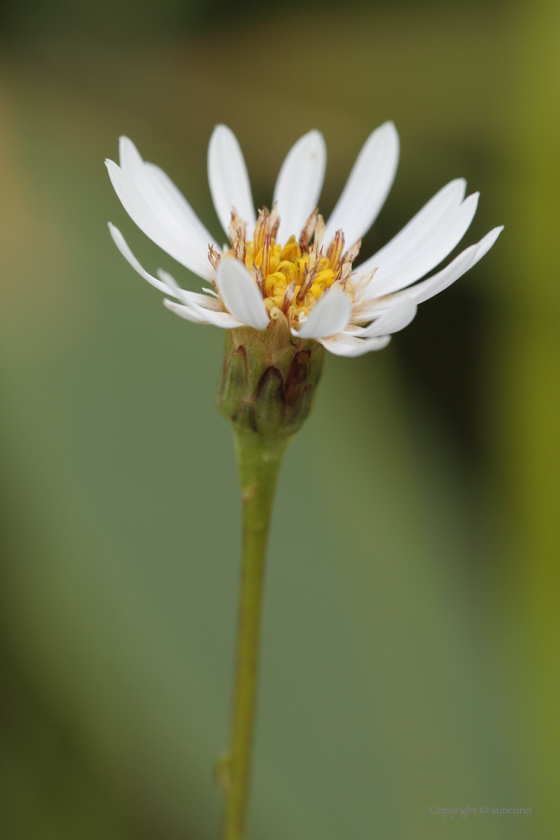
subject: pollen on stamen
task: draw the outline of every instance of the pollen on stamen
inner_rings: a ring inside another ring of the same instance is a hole
[[[234,209],[229,228],[231,247],[228,253],[244,263],[262,294],[264,304],[272,321],[285,320],[292,326],[301,325],[309,316],[311,310],[317,302],[334,284],[345,289],[351,278],[353,261],[357,255],[361,244],[361,239],[344,253],[345,238],[342,230],[337,231],[332,242],[323,244],[326,224],[316,208],[309,216],[298,239],[292,235],[283,245],[275,241],[280,222],[276,202],[271,211],[264,207],[259,213],[252,240],[246,242],[246,226]],[[221,258],[212,250],[209,255],[212,265]]]

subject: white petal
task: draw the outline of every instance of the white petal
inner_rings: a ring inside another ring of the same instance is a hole
[[[417,303],[408,295],[404,295],[393,301],[381,315],[369,326],[363,329],[359,328],[352,333],[358,337],[365,338],[392,334],[403,329],[411,323],[415,316],[417,311]]]
[[[129,138],[122,136],[119,140],[119,149],[121,168],[138,190],[158,219],[172,230],[176,231],[194,249],[200,252],[206,265],[209,244],[217,246],[212,236],[198,218],[184,196],[165,172],[159,167],[143,160],[134,144]]]
[[[208,175],[210,188],[215,208],[223,228],[227,235],[231,217],[232,208],[235,208],[237,212],[247,224],[247,233],[250,240],[254,229],[256,218],[249,179],[243,155],[237,139],[231,130],[224,125],[217,125],[210,140],[208,152]]]
[[[188,306],[180,304],[165,298],[163,302],[166,308],[188,321],[201,324],[209,323],[204,317],[195,310]]]
[[[133,180],[137,179],[142,180],[143,176],[144,161],[134,143],[127,137],[123,135],[119,139],[119,162],[121,167],[125,174]]]
[[[196,323],[209,324],[222,328],[227,329],[235,328],[244,325],[237,319],[228,313],[209,310],[205,310],[195,305],[182,305],[164,298],[164,305],[171,311],[185,319]]]
[[[465,179],[458,179],[449,183],[434,196],[427,203],[408,223],[396,236],[359,267],[359,271],[364,274],[382,266],[386,272],[407,257],[422,243],[431,238],[439,229],[442,221],[450,213],[459,207],[463,199],[466,187]]]
[[[171,275],[163,271],[158,271],[160,279],[157,279],[148,273],[141,265],[132,252],[119,229],[109,222],[108,225],[113,240],[121,253],[133,268],[149,283],[157,289],[165,294],[176,297],[186,303],[191,301],[199,305],[215,309],[220,307],[218,301],[200,294],[181,289]]]
[[[277,239],[283,244],[291,235],[299,237],[306,221],[317,204],[323,182],[326,164],[326,148],[323,136],[320,132],[313,130],[299,139],[289,152],[281,167],[274,191],[274,201],[278,201],[278,207],[280,222]]]
[[[267,328],[269,323],[269,317],[260,291],[245,266],[238,260],[231,258],[226,258],[221,260],[217,270],[217,285],[227,310],[245,324],[258,330],[263,330]]]
[[[204,309],[211,309],[215,311],[223,311],[217,298],[198,293],[185,290],[180,287],[172,276],[164,270],[158,269],[158,275],[161,281],[167,285],[168,289],[168,294],[171,294],[183,303],[187,305],[195,304]]]
[[[387,122],[374,131],[368,139],[359,154],[341,196],[328,221],[323,243],[327,247],[338,229],[343,229],[347,246],[354,243],[368,231],[383,206],[396,174],[399,155],[399,138],[393,122]]]
[[[477,208],[479,194],[475,193],[465,200],[457,210],[449,212],[446,217],[440,221],[438,229],[432,229],[431,234],[408,255],[388,269],[381,265],[365,293],[365,297],[386,295],[404,288],[422,277],[438,265],[455,247],[463,237],[471,223]]]
[[[165,294],[171,294],[175,296],[173,290],[168,287],[165,283],[147,273],[133,254],[119,229],[115,227],[112,223],[108,223],[109,230],[114,242],[121,253],[133,268],[149,283],[157,289]]]
[[[113,186],[125,209],[133,220],[148,237],[184,266],[205,279],[212,279],[214,272],[207,258],[209,244],[213,242],[211,236],[207,240],[196,231],[194,227],[187,228],[157,196],[158,191],[153,182],[151,193],[148,185],[146,172],[136,178],[139,185],[116,164],[108,159],[106,163]]]
[[[418,304],[427,300],[445,289],[458,279],[482,258],[492,246],[503,229],[502,225],[489,232],[478,244],[471,246],[461,253],[445,268],[431,277],[407,289],[406,294],[411,296]]]
[[[184,196],[171,179],[159,166],[149,162],[145,162],[144,166],[152,181],[153,186],[159,191],[162,201],[166,206],[171,217],[179,222],[183,231],[188,231],[190,236],[200,240],[201,246],[205,248],[204,254],[207,258],[208,247],[211,243],[215,248],[219,248],[215,240],[200,220]]]
[[[166,173],[159,167],[143,160],[134,144],[129,138],[121,136],[119,140],[119,149],[121,169],[131,180],[159,218],[175,228],[179,222],[182,233],[193,241],[193,245],[201,248],[206,259],[209,244],[216,246],[215,241],[199,219],[183,195]]]
[[[326,339],[319,339],[319,342],[330,352],[336,355],[350,357],[354,357],[359,356],[371,351],[383,349],[390,341],[390,335],[379,337],[361,339],[355,338],[340,334]]]
[[[504,228],[503,224],[502,226],[498,226],[490,231],[478,244],[476,256],[472,264],[474,266],[491,248]]]
[[[307,320],[297,331],[292,328],[292,333],[301,338],[320,338],[333,335],[346,327],[350,319],[351,311],[351,300],[347,294],[337,289],[331,289],[320,298],[312,310]]]
[[[413,299],[418,305],[446,288],[458,279],[470,268],[474,265],[479,245],[473,245],[463,251],[446,267],[431,277],[417,284],[390,296],[368,301],[358,307],[354,306],[353,320],[367,321],[376,318],[389,311],[394,301],[407,297]]]

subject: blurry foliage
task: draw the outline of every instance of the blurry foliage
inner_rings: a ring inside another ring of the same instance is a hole
[[[203,5],[201,0],[119,0],[50,0],[0,0],[0,20],[5,36],[25,42],[48,38],[58,41],[94,40],[119,45],[169,40],[170,35],[177,34],[190,27],[198,16],[198,8]]]
[[[528,768],[531,794],[542,803],[547,820],[543,828],[544,836],[558,833],[558,812],[548,804],[557,800],[556,783],[559,774],[560,732],[557,711],[560,705],[560,686],[558,617],[560,598],[560,533],[559,500],[560,448],[559,422],[560,410],[560,252],[558,236],[560,217],[560,112],[556,104],[560,94],[560,54],[557,47],[560,30],[560,5],[545,0],[525,10],[520,20],[517,75],[520,96],[510,115],[511,134],[509,148],[512,177],[504,182],[512,211],[512,245],[504,278],[507,289],[508,317],[495,339],[493,385],[501,397],[493,421],[493,440],[506,476],[509,519],[504,523],[508,558],[515,585],[507,607],[515,634],[503,643],[513,671],[521,671],[525,678],[515,687],[521,701],[518,722],[530,759]]]
[[[447,838],[448,824],[428,813],[429,806],[532,807],[531,817],[469,817],[459,830],[470,837],[515,840],[559,833],[553,786],[558,773],[555,681],[556,555],[558,364],[557,302],[558,116],[554,109],[559,21],[551,3],[535,18],[530,5],[451,3],[275,7],[274,16],[251,2],[232,12],[221,3],[27,2],[2,4],[4,55],[0,68],[0,288],[0,378],[3,396],[0,429],[2,755],[6,838],[21,840],[167,840],[216,837],[220,804],[210,765],[226,742],[237,590],[238,501],[230,431],[212,407],[223,337],[218,330],[185,324],[162,309],[160,296],[133,274],[109,241],[106,220],[117,222],[149,271],[162,264],[195,289],[201,284],[136,231],[111,190],[101,160],[117,155],[117,136],[126,133],[173,177],[215,236],[220,236],[203,170],[208,139],[216,121],[231,125],[244,148],[257,204],[268,203],[278,168],[291,143],[314,125],[324,131],[330,160],[320,209],[331,210],[362,142],[377,124],[394,118],[402,139],[401,166],[391,196],[363,249],[365,256],[397,231],[444,182],[463,174],[483,198],[468,243],[503,221],[507,229],[492,253],[456,287],[422,307],[417,319],[386,351],[357,360],[329,359],[316,410],[286,459],[273,528],[268,583],[252,833],[264,839]]]

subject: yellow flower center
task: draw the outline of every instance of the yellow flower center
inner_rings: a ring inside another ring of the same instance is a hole
[[[233,209],[229,231],[232,247],[228,254],[244,263],[262,294],[265,306],[272,320],[285,317],[292,326],[297,326],[306,320],[317,301],[334,283],[341,286],[353,298],[350,278],[353,263],[359,251],[361,239],[344,253],[345,240],[342,230],[338,230],[326,249],[321,247],[325,231],[324,221],[315,209],[309,218],[298,241],[293,234],[283,246],[275,240],[280,221],[275,203],[272,212],[266,209],[260,210],[252,241],[246,242],[246,224]],[[221,258],[214,248],[210,247],[209,260],[215,269]]]
[[[332,257],[321,256],[314,250],[304,253],[293,235],[284,246],[280,246],[273,238],[267,237],[259,249],[252,240],[246,246],[245,264],[250,271],[253,266],[257,271],[261,284],[264,282],[263,296],[265,305],[272,319],[283,313],[291,323],[298,323],[308,317],[310,309],[326,289],[330,288],[338,275],[338,257],[334,267]]]

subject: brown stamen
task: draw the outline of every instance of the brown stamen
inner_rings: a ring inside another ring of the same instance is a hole
[[[289,308],[292,303],[294,297],[296,286],[296,282],[294,279],[287,287],[285,292],[283,301],[281,309],[284,314],[287,314]]]
[[[353,263],[357,257],[359,253],[362,243],[362,237],[356,243],[347,250],[343,257],[343,262],[347,262]]]
[[[324,220],[321,214],[318,214],[317,219],[314,235],[314,243],[320,247],[324,238],[326,228]]]
[[[313,245],[310,249],[309,254],[309,263],[306,265],[303,273],[301,286],[296,301],[299,303],[304,300],[312,285],[317,275],[320,264],[320,260],[319,249],[317,245]]]
[[[232,210],[230,223],[228,229],[228,233],[233,250],[237,258],[244,263],[246,254],[246,224],[234,207]]]
[[[262,256],[261,269],[265,277],[269,276],[270,270],[270,264],[272,248],[272,238],[270,234],[265,234],[264,241],[262,251]]]
[[[327,253],[327,257],[329,258],[329,267],[333,270],[335,270],[339,263],[344,249],[344,235],[342,230],[338,230],[333,240],[329,246]]]
[[[299,241],[299,244],[303,252],[307,252],[309,243],[313,235],[317,221],[318,212],[318,208],[315,208],[307,220],[301,233]]]
[[[221,256],[217,250],[214,246],[210,244],[208,250],[208,258],[211,265],[216,271],[221,259]]]
[[[262,294],[263,298],[266,298],[266,283],[265,276],[261,267],[257,268],[256,267],[257,282]]]
[[[278,211],[278,202],[276,201],[273,206],[267,220],[267,226],[266,231],[275,241],[280,223],[280,219]]]
[[[262,249],[266,232],[267,220],[270,212],[265,208],[259,211],[259,215],[257,220],[253,239],[255,254],[257,254]]]

